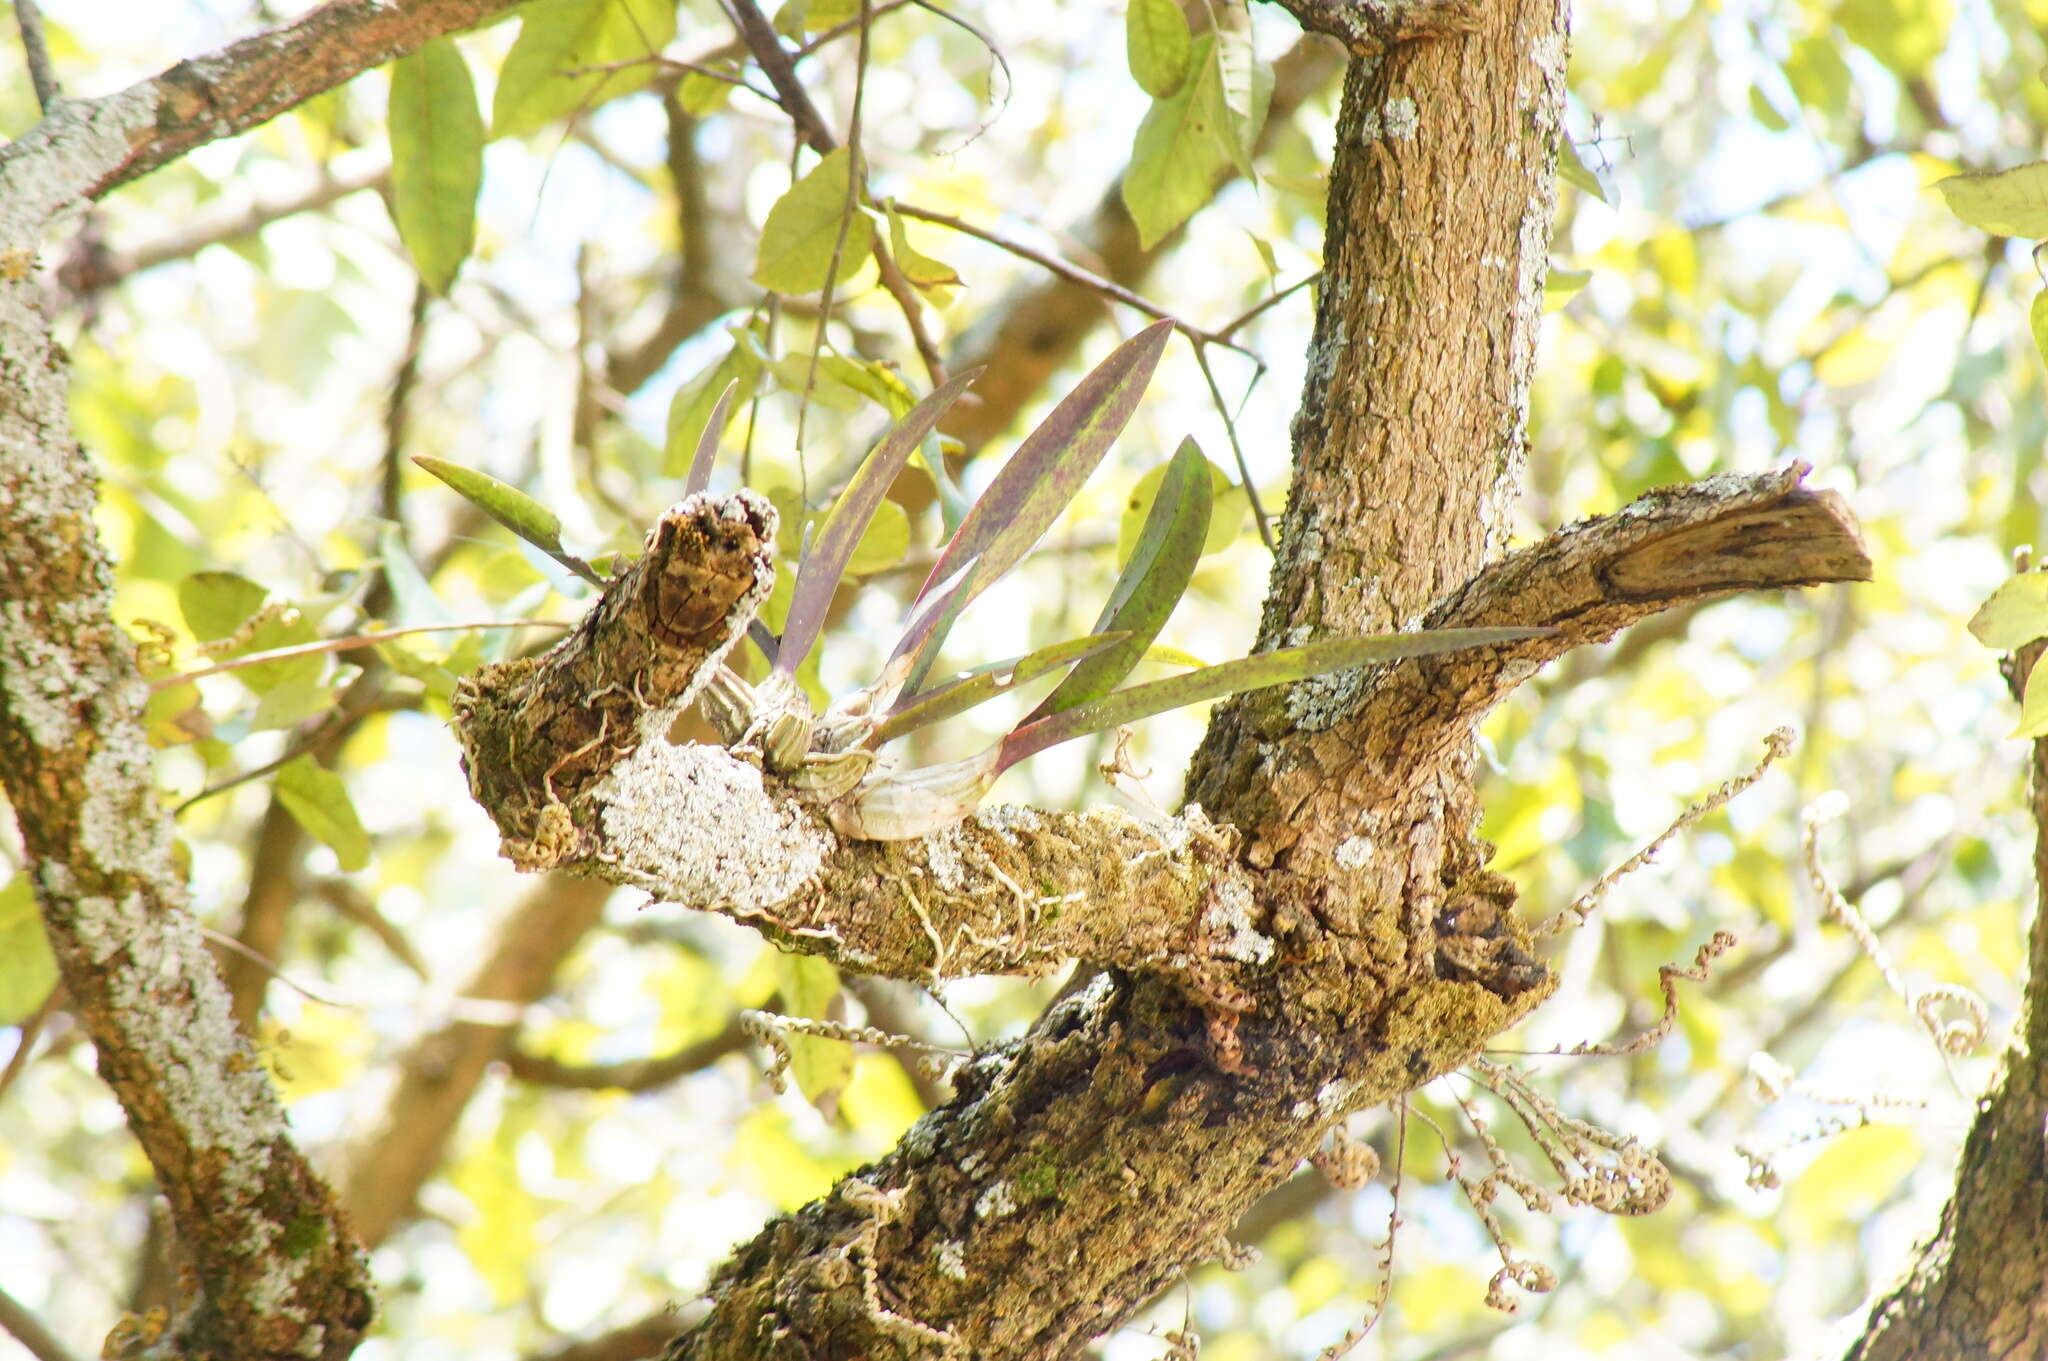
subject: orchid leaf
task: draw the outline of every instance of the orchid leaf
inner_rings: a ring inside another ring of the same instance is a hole
[[[430,456],[413,456],[413,462],[442,481],[509,530],[591,584],[601,587],[606,583],[588,563],[563,549],[560,538],[560,521],[554,513],[517,488],[479,471]]]
[[[900,736],[958,714],[1061,667],[1084,664],[1112,650],[1126,646],[1131,636],[1122,632],[1096,633],[1047,647],[1025,655],[983,665],[935,688],[892,714],[871,733],[867,744],[877,747]]]
[[[1186,590],[1204,548],[1212,503],[1208,462],[1192,439],[1187,438],[1174,455],[1136,543],[1093,629],[1097,634],[1120,630],[1128,635],[1124,642],[1077,665],[1037,708],[1026,722],[1067,710],[1111,692],[1142,658]]]
[[[1121,690],[1016,728],[1004,741],[999,771],[1058,743],[1106,730],[1176,708],[1335,671],[1495,643],[1517,641],[1555,632],[1545,628],[1492,627],[1451,629],[1332,639],[1252,656]]]
[[[938,559],[916,599],[923,604],[893,655],[914,657],[907,688],[914,694],[958,612],[1020,561],[1064,509],[1101,460],[1134,411],[1171,334],[1174,323],[1161,320],[1122,344],[1068,394],[1015,452],[975,504]]]
[[[729,412],[740,382],[735,376],[726,383],[699,435],[685,481],[683,491],[686,496],[702,492],[708,485],[716,452],[728,419]]]
[[[905,415],[862,464],[834,504],[800,568],[783,631],[782,643],[776,669],[791,674],[813,645],[823,625],[834,590],[888,490],[923,439],[982,371],[978,368],[954,376]]]

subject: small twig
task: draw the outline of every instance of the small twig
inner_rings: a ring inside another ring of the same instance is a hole
[[[19,1029],[17,1047],[11,1055],[4,1070],[0,1070],[0,1099],[4,1096],[23,1071],[44,1027],[55,1012],[62,989],[60,984],[53,983],[47,995],[32,1015],[22,1022]]]
[[[513,1049],[504,1058],[513,1077],[536,1086],[595,1091],[614,1090],[637,1093],[653,1090],[705,1069],[727,1055],[744,1051],[752,1038],[748,1030],[735,1018],[715,1035],[665,1055],[606,1064],[573,1064]]]
[[[271,960],[233,937],[201,925],[198,929],[206,940],[249,960],[270,976],[312,1002],[339,1009],[361,1010],[360,1004],[348,1003],[324,996],[297,982]]]
[[[429,632],[527,627],[568,628],[569,624],[558,620],[529,619],[495,620],[416,626],[356,634],[341,638],[321,640],[248,654],[202,669],[160,678],[150,683],[150,689],[155,692],[211,676],[265,663],[324,653],[351,650],[406,635]]]
[[[1304,288],[1317,284],[1323,278],[1323,272],[1318,270],[1272,294],[1217,330],[1219,336],[1228,337],[1233,335],[1244,326]]]
[[[838,146],[828,126],[795,74],[792,57],[782,45],[780,37],[754,0],[730,0],[730,7],[739,33],[776,92],[778,101],[792,120],[801,139],[822,157]]]
[[[37,0],[17,0],[14,7],[33,88],[42,112],[48,113],[51,105],[62,93],[51,62]]]
[[[1258,361],[1259,355],[1222,334],[1187,323],[1167,309],[1118,284],[1070,262],[1051,255],[953,215],[930,210],[898,200],[889,200],[886,204],[902,215],[942,226],[983,241],[1038,266],[1063,279],[1160,320],[1171,320],[1177,329],[1199,344],[1217,344]]]
[[[1269,554],[1278,552],[1267,515],[1257,492],[1237,430],[1235,417],[1228,408],[1210,366],[1204,344],[1197,342],[1193,346],[1198,365],[1208,387],[1219,416],[1223,421],[1246,497],[1253,511],[1260,536]],[[1264,364],[1260,362],[1259,373],[1264,373]]]
[[[0,1328],[13,1336],[38,1361],[80,1361],[47,1327],[36,1315],[0,1288]]]
[[[861,0],[861,22],[856,62],[855,88],[847,138],[847,185],[820,300],[820,311],[799,406],[794,444],[799,466],[800,496],[808,502],[807,469],[805,457],[806,421],[828,326],[850,226],[864,192],[865,168],[861,140],[863,107],[870,47],[869,0]]]

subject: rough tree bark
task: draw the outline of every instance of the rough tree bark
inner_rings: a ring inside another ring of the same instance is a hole
[[[349,0],[108,97],[55,100],[38,126],[0,150],[0,777],[20,827],[40,907],[68,994],[167,1198],[200,1290],[175,1320],[136,1319],[119,1331],[123,1346],[170,1346],[189,1356],[346,1357],[374,1314],[367,1262],[327,1188],[296,1149],[262,1065],[232,1018],[229,994],[199,933],[171,854],[174,832],[156,793],[133,642],[111,617],[112,566],[94,528],[95,473],[70,432],[66,362],[52,337],[34,261],[47,240],[98,196],[209,141],[247,129],[369,68],[508,6],[469,0],[392,5]]]
[[[1858,578],[1869,570],[1845,508],[1799,487],[1799,469],[1664,492],[1502,559],[1506,512],[1520,477],[1564,84],[1565,16],[1556,0],[1486,7],[1301,4],[1296,13],[1355,42],[1332,170],[1326,273],[1296,437],[1296,476],[1261,631],[1261,647],[1404,624],[1550,623],[1560,636],[1254,695],[1221,708],[1189,777],[1194,808],[1165,823],[990,809],[949,832],[889,848],[844,842],[752,765],[717,750],[668,748],[649,714],[622,709],[602,771],[558,790],[473,770],[520,853],[749,919],[785,945],[900,978],[1036,971],[1069,955],[1113,967],[1012,1046],[984,1055],[896,1151],[815,1205],[775,1221],[729,1262],[671,1356],[1071,1355],[1221,1243],[1245,1206],[1292,1170],[1337,1120],[1461,1065],[1551,986],[1475,833],[1471,724],[1546,660],[1655,612],[1740,591]],[[151,782],[132,647],[108,614],[109,563],[91,528],[92,472],[67,428],[63,369],[28,268],[43,241],[95,195],[510,3],[350,0],[108,99],[64,102],[0,158],[0,763],[68,987],[197,1263],[201,1295],[166,1341],[190,1356],[346,1355],[369,1315],[364,1266],[325,1189],[297,1154],[187,913]],[[1860,1355],[2034,1355],[2040,1344],[2041,1005],[2031,996],[2027,1040],[1966,1150],[1963,1187],[1918,1275],[1879,1306]],[[671,536],[643,573],[674,566],[677,613],[669,694],[637,693],[657,711],[680,705],[752,607],[751,583],[708,600],[690,592],[759,575],[760,551],[710,533]],[[798,850],[805,859],[706,861],[701,843],[647,832],[647,791],[664,783],[736,816],[741,849]],[[1637,1164],[1586,1167],[1580,1195],[1638,1209],[1656,1197]],[[758,506],[686,502],[669,519],[762,540]],[[1087,896],[1054,919],[1015,887],[1043,881]],[[529,737],[586,745],[591,734],[567,722]],[[630,611],[596,610],[585,643]],[[2048,956],[2036,925],[2035,991]]]
[[[999,1358],[1071,1355],[1194,1262],[1216,1254],[1241,1211],[1312,1151],[1334,1121],[1459,1066],[1546,995],[1551,982],[1511,914],[1512,886],[1485,871],[1469,775],[1471,723],[1546,659],[1657,610],[1743,589],[1860,577],[1868,565],[1840,504],[1798,489],[1798,471],[1668,492],[1479,571],[1499,547],[1519,471],[1546,255],[1565,51],[1562,10],[1532,3],[1486,14],[1468,35],[1401,44],[1352,66],[1333,166],[1327,272],[1297,440],[1296,478],[1261,644],[1404,624],[1557,623],[1562,637],[1251,697],[1220,712],[1188,783],[1205,808],[1165,824],[992,809],[945,833],[889,848],[845,843],[755,768],[717,751],[635,740],[661,719],[577,720],[574,698],[530,667],[479,676],[469,698],[471,779],[517,860],[595,873],[694,907],[722,909],[847,967],[922,979],[969,971],[1030,971],[1056,955],[1115,965],[1112,974],[1050,1011],[1027,1039],[968,1068],[955,1098],[834,1196],[774,1223],[719,1273],[706,1314],[669,1347],[671,1357],[873,1356],[958,1350]],[[716,634],[736,637],[757,567],[689,547],[764,538],[755,507],[698,498],[673,510],[639,569],[625,592],[665,578],[722,582],[710,604],[739,603]],[[1640,1163],[1584,1167],[1582,1195],[1636,1209],[1659,1196]],[[1053,918],[1014,886],[1073,878],[1089,896]],[[676,655],[685,667],[716,657],[694,622]],[[561,730],[539,753],[505,738],[518,714],[523,736]],[[613,649],[645,649],[646,630]]]

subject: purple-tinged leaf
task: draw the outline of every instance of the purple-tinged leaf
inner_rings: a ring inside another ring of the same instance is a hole
[[[823,625],[833,592],[888,490],[920,443],[983,370],[975,369],[954,376],[905,415],[863,463],[834,504],[816,538],[804,555],[785,618],[777,669],[791,675],[807,655]]]
[[[954,619],[965,606],[1019,562],[1056,519],[1097,466],[1134,411],[1170,337],[1174,324],[1164,320],[1147,327],[1118,347],[1070,392],[1015,452],[975,504],[938,559],[916,599],[922,605],[894,653],[914,658],[907,685],[912,693],[920,685]]]
[[[1118,691],[1016,728],[1003,742],[998,772],[1058,743],[1106,730],[1176,708],[1335,671],[1495,643],[1510,642],[1556,633],[1550,628],[1489,627],[1435,630],[1326,640],[1256,655]]]
[[[867,745],[875,747],[920,728],[961,713],[1011,689],[1065,666],[1079,664],[1126,644],[1130,635],[1118,632],[1091,635],[1046,647],[1026,655],[984,665],[928,691],[913,703],[891,713],[867,738]]]
[[[1140,661],[1186,590],[1204,549],[1213,501],[1207,461],[1192,438],[1186,438],[1175,453],[1132,552],[1093,628],[1098,633],[1121,631],[1128,635],[1122,644],[1080,662],[1025,720],[1027,724],[1110,693]]]
[[[594,586],[603,587],[606,583],[590,564],[563,549],[560,539],[560,522],[554,513],[518,489],[487,474],[430,456],[414,456],[412,461],[456,491],[509,530]]]
[[[716,452],[728,420],[728,413],[740,381],[735,378],[729,380],[715,404],[698,439],[682,490],[686,496],[704,491],[708,485]]]

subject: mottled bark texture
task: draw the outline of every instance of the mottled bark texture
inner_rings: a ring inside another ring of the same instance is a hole
[[[111,616],[111,566],[93,524],[95,473],[70,431],[65,357],[53,341],[34,261],[47,239],[99,194],[204,142],[239,132],[430,37],[508,7],[474,0],[439,0],[396,6],[355,0],[322,8],[293,25],[101,99],[57,99],[42,122],[0,150],[0,776],[22,836],[39,905],[74,1009],[167,1199],[198,1289],[166,1323],[131,1319],[118,1330],[120,1346],[169,1346],[190,1357],[346,1357],[374,1314],[367,1265],[330,1192],[295,1148],[261,1063],[231,1015],[229,995],[191,917],[141,720],[146,697],[132,642]]]
[[[2030,767],[2030,811],[2036,827],[2037,904],[2029,935],[2027,981],[2020,1018],[1998,1077],[1982,1099],[1959,1160],[1956,1186],[1937,1227],[1899,1279],[1873,1302],[1864,1333],[1845,1351],[1845,1361],[2032,1361],[2048,1355],[2048,739],[2034,741]],[[2007,675],[2017,701],[2026,677],[2048,648],[2038,642],[2008,661]]]

